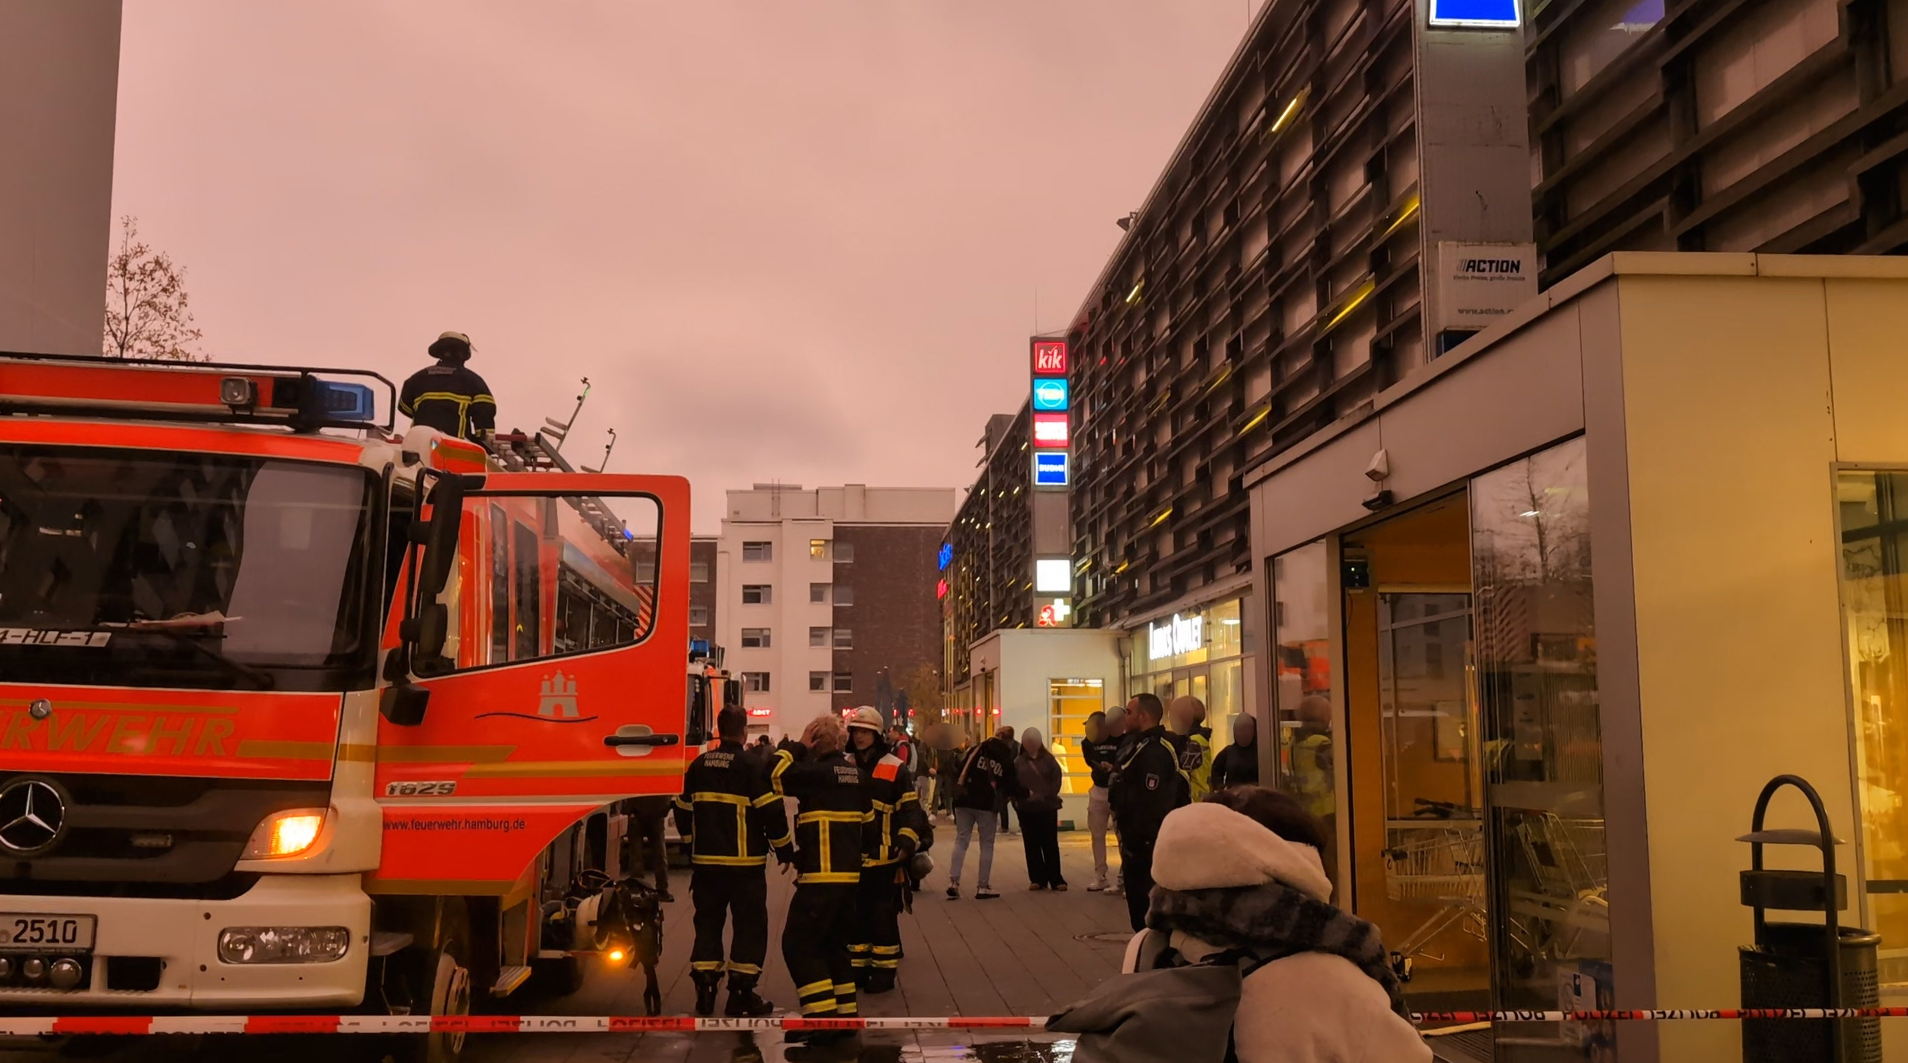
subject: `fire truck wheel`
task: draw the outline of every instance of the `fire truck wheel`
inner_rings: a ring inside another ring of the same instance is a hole
[[[436,955],[436,967],[431,996],[431,1014],[467,1016],[470,1012],[471,997],[468,968],[460,962],[461,942],[452,942]],[[466,1041],[466,1033],[425,1034],[421,1063],[454,1063],[460,1056]]]

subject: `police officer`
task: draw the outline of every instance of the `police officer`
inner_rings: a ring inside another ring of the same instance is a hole
[[[486,434],[495,430],[496,403],[484,379],[465,365],[473,353],[468,335],[457,332],[444,332],[427,350],[437,363],[416,372],[405,381],[399,398],[399,410],[411,418],[414,424],[431,427],[447,435],[481,443]]]
[[[849,947],[858,987],[873,995],[893,990],[901,954],[899,923],[900,885],[904,864],[911,859],[928,827],[910,770],[882,737],[883,721],[880,711],[870,706],[859,707],[847,723],[850,744],[873,810],[872,830],[867,833],[857,900],[857,931]]]
[[[799,761],[790,750],[778,750],[771,773],[773,793],[799,801],[795,824],[797,884],[787,915],[782,944],[784,959],[798,992],[803,1018],[842,1018],[858,1016],[857,987],[848,947],[856,929],[856,903],[865,846],[863,832],[872,819],[872,808],[858,767],[846,750],[847,732],[841,717],[829,712],[810,721],[800,739],[809,756]],[[785,1041],[823,1044],[852,1037],[850,1031],[787,1032]]]
[[[718,739],[689,766],[684,778],[684,793],[674,801],[677,829],[691,851],[695,938],[690,960],[698,1015],[711,1016],[724,971],[723,929],[728,913],[734,912],[734,935],[726,966],[729,991],[724,1011],[730,1018],[768,1015],[774,1008],[756,992],[768,946],[766,855],[772,847],[784,864],[793,858],[792,840],[782,799],[772,790],[764,766],[744,753],[748,717],[742,708],[725,706],[716,717]]]
[[[1127,706],[1128,740],[1123,742],[1110,780],[1109,797],[1118,830],[1124,888],[1131,923],[1136,933],[1144,929],[1153,883],[1152,871],[1153,851],[1162,822],[1170,811],[1189,802],[1189,784],[1180,772],[1177,752],[1163,725],[1164,707],[1157,696],[1144,692],[1131,700]]]

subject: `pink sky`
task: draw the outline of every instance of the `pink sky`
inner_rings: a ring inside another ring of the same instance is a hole
[[[1246,0],[695,0],[689,3],[330,0],[275,4],[141,0],[125,7],[113,210],[139,216],[143,236],[184,264],[206,350],[218,358],[371,367],[398,381],[424,361],[423,347],[445,328],[469,332],[507,428],[567,415],[583,375],[595,388],[566,453],[594,465],[611,426],[620,436],[611,471],[684,473],[694,482],[698,531],[716,530],[724,490],[766,481],[967,487],[986,415],[1019,407],[1028,334],[1065,324],[1120,235],[1113,220],[1138,206],[1246,27]]]

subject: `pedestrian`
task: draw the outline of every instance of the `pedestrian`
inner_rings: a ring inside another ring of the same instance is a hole
[[[1122,869],[1122,882],[1132,927],[1136,931],[1144,928],[1148,899],[1153,883],[1154,848],[1160,827],[1168,812],[1189,803],[1189,784],[1180,772],[1178,758],[1162,722],[1164,708],[1157,696],[1146,692],[1133,697],[1127,707],[1128,741],[1124,742],[1109,784],[1109,798],[1118,832]]]
[[[1172,737],[1179,760],[1180,770],[1188,779],[1191,801],[1201,801],[1211,789],[1212,731],[1204,725],[1207,711],[1202,699],[1190,696],[1183,696],[1174,700],[1170,708]]]
[[[1151,943],[1171,950],[1182,963],[1198,965],[1232,953],[1245,975],[1231,1029],[1234,1051],[1240,1063],[1359,1060],[1429,1063],[1434,1057],[1412,1023],[1377,927],[1330,903],[1332,887],[1324,865],[1326,841],[1322,823],[1291,796],[1251,784],[1216,791],[1206,801],[1171,812],[1161,826],[1155,850],[1156,884],[1147,926],[1129,946],[1122,970],[1151,969],[1142,959]]]
[[[1000,895],[990,887],[999,802],[1004,800],[1014,768],[1014,756],[1009,738],[1012,729],[1003,727],[992,737],[971,750],[957,775],[954,802],[956,837],[950,860],[947,896],[950,900],[959,899],[962,871],[971,836],[978,831],[981,842],[976,899],[994,899]]]
[[[668,860],[666,836],[666,823],[675,805],[674,795],[641,795],[623,802],[623,808],[635,832],[625,840],[630,858],[627,862],[635,872],[649,874],[656,890],[664,901],[673,902],[674,898],[669,889]]]
[[[901,954],[899,914],[904,865],[911,859],[928,827],[908,767],[883,739],[881,713],[870,705],[858,708],[847,723],[851,753],[862,774],[862,783],[874,816],[867,832],[856,901],[857,923],[849,948],[858,988],[874,995],[894,990]]]
[[[998,796],[997,810],[999,814],[999,832],[1005,834],[1014,834],[1009,815],[1012,804],[1009,793],[1003,790]],[[1000,730],[1008,747],[1016,760],[1019,755],[1019,747],[1013,726],[1003,726]],[[1009,779],[1017,782],[1017,774],[1011,771],[1008,774]]]
[[[1024,850],[1032,890],[1067,891],[1068,885],[1061,870],[1058,840],[1058,815],[1062,807],[1063,772],[1059,761],[1044,744],[1041,732],[1030,725],[1021,734],[1021,755],[1015,762],[1018,786],[1015,802],[1019,810]]]
[[[740,707],[722,708],[716,719],[718,738],[715,747],[697,756],[685,773],[683,794],[674,801],[677,829],[691,853],[695,937],[691,955],[691,971],[696,993],[696,1014],[713,1015],[717,992],[726,970],[729,989],[724,1014],[731,1017],[760,1017],[775,1009],[756,992],[768,946],[766,859],[771,848],[783,864],[793,859],[793,841],[782,799],[772,791],[765,766],[743,746],[748,717]],[[731,912],[735,927],[725,963],[722,931]]]
[[[898,722],[890,726],[888,734],[890,748],[902,761],[908,770],[916,791],[916,797],[921,814],[925,818],[931,792],[925,747],[920,741],[909,736],[906,731]]]
[[[957,787],[956,781],[967,754],[969,744],[967,736],[963,734],[959,745],[938,752],[934,801],[936,812],[952,817],[954,809],[954,798]]]
[[[1216,755],[1212,763],[1211,786],[1213,791],[1244,785],[1257,785],[1259,778],[1259,767],[1255,717],[1241,712],[1233,718],[1233,742]]]
[[[858,1016],[857,988],[848,947],[856,931],[856,903],[864,845],[863,829],[873,813],[858,766],[846,751],[847,732],[840,716],[830,712],[812,719],[800,738],[808,756],[801,761],[789,750],[778,750],[770,782],[776,796],[796,798],[800,807],[795,819],[797,885],[787,914],[782,943],[784,960],[797,989],[803,1018],[842,1018]],[[853,1037],[852,1031],[788,1031],[785,1041],[825,1044]]]
[[[444,332],[427,349],[436,363],[414,373],[404,381],[397,409],[412,419],[414,425],[433,428],[445,435],[482,444],[495,428],[496,402],[483,378],[466,366],[474,350],[468,336],[459,332]]]
[[[1088,821],[1094,861],[1094,878],[1086,888],[1090,893],[1108,890],[1107,835],[1112,815],[1108,799],[1108,786],[1118,750],[1120,733],[1123,729],[1124,711],[1117,707],[1110,712],[1095,712],[1089,715],[1084,724],[1085,736],[1080,740],[1081,756],[1089,768],[1091,785],[1089,790]]]

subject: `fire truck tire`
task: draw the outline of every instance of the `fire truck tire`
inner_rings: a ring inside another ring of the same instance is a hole
[[[467,911],[462,900],[443,899],[432,923],[432,947],[419,958],[423,961],[415,968],[419,1003],[427,1002],[430,1015],[467,1015],[471,1012],[472,992],[469,953],[470,928]],[[462,1033],[432,1033],[402,1036],[387,1057],[391,1063],[456,1063],[465,1047],[466,1035]]]

